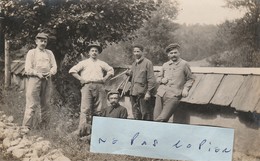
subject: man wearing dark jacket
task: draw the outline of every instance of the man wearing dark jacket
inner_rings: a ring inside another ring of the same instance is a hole
[[[102,113],[102,116],[105,117],[119,118],[126,119],[128,116],[127,109],[119,104],[120,95],[118,91],[116,90],[111,90],[107,95],[107,99],[110,105],[105,108],[104,109]]]
[[[133,45],[133,53],[135,58],[135,62],[132,65],[130,72],[128,73],[131,77],[130,100],[131,98],[132,110],[134,119],[141,120],[152,120],[153,110],[153,105],[151,97],[153,96],[153,93],[155,88],[156,82],[154,74],[153,65],[151,61],[144,57],[143,46],[139,45],[135,45],[134,47]]]

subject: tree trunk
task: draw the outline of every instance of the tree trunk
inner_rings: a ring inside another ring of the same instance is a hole
[[[10,44],[8,40],[5,40],[5,88],[8,88],[11,84],[11,73],[10,69],[11,71],[10,67],[11,69],[10,60],[10,50],[9,52],[10,46],[9,46]]]

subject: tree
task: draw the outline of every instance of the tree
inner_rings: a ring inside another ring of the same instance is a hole
[[[246,61],[245,66],[260,66],[259,60],[260,50],[260,1],[258,0],[226,0],[227,4],[227,8],[228,7],[236,9],[243,9],[246,11],[245,15],[241,18],[236,20],[235,23],[236,24],[232,29],[233,34],[233,38],[232,43],[238,48],[242,47],[241,48],[242,52],[247,53],[244,61]]]
[[[115,42],[129,39],[128,35],[142,26],[144,20],[149,19],[151,12],[155,10],[156,4],[151,0],[18,0],[1,0],[0,6],[4,13],[5,17],[5,26],[4,30],[8,37],[6,38],[13,40],[13,44],[17,44],[17,48],[29,42],[32,43],[37,32],[44,30],[50,33],[53,39],[51,48],[55,50],[56,56],[61,61],[66,54],[66,58],[74,59],[76,57],[81,53],[85,52],[84,46],[91,41],[98,40],[105,45],[106,43]]]
[[[145,48],[146,57],[150,59],[155,65],[160,65],[164,62],[168,60],[167,56],[164,52],[164,48],[175,40],[173,33],[178,27],[178,23],[174,23],[174,20],[177,16],[178,12],[178,5],[177,1],[165,0],[163,0],[160,6],[158,6],[158,9],[152,13],[151,18],[145,21],[144,26],[135,32],[134,35],[136,38],[123,44],[125,52],[130,56],[128,57],[132,57],[132,51],[131,46],[134,44],[142,44]]]
[[[180,25],[179,29],[177,29],[174,33],[177,42],[179,42],[181,46],[181,50],[182,56],[185,59],[189,61],[194,60],[200,60],[204,58],[206,58],[212,55],[216,54],[216,50],[213,49],[215,38],[216,40],[216,36],[218,29],[218,27],[214,25],[199,25],[201,24],[190,25],[182,24],[184,25]]]

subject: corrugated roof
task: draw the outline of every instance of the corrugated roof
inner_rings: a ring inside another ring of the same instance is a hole
[[[180,99],[181,101],[193,104],[212,104],[231,107],[239,110],[248,112],[248,111],[260,113],[260,68],[223,68],[195,67],[191,67],[192,73],[196,76],[195,81],[191,89],[188,97]],[[154,68],[156,76],[162,67],[156,66]],[[119,82],[118,84],[123,81],[124,77],[120,77],[117,81]],[[115,82],[109,82],[112,84]]]

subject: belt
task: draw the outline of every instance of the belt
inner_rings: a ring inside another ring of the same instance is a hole
[[[90,82],[84,83],[81,85],[90,84],[104,84],[104,82],[102,81],[88,81]]]

